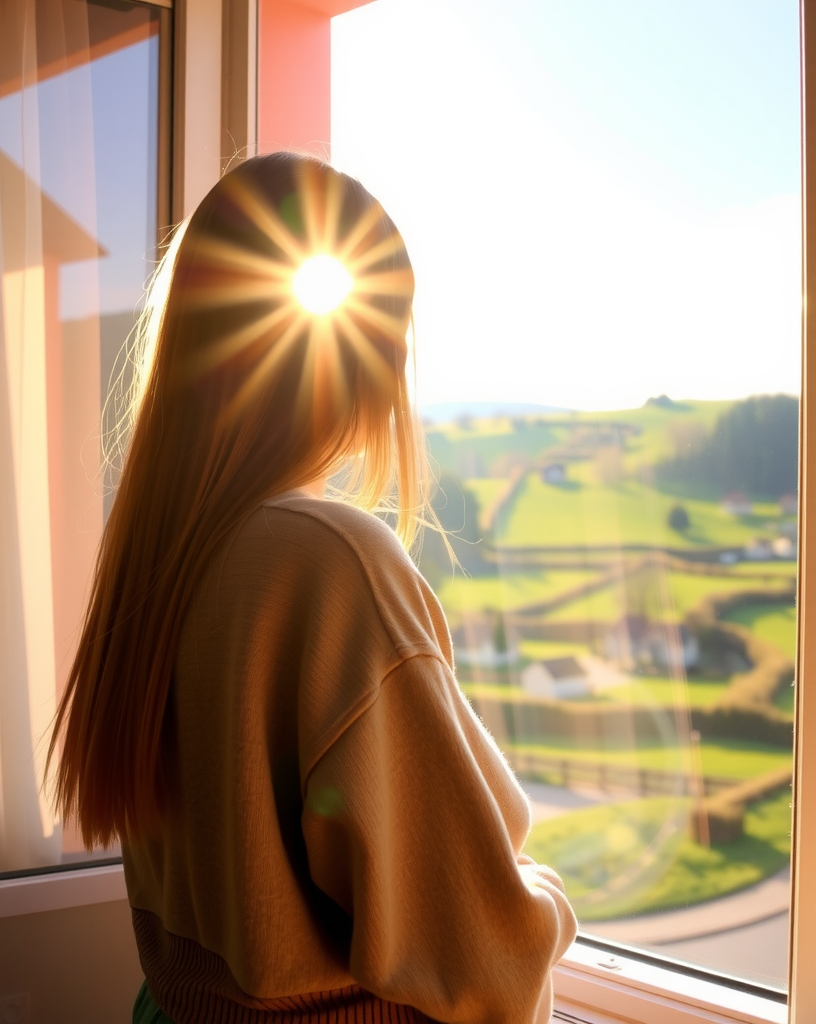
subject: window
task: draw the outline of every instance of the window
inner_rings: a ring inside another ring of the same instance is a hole
[[[800,322],[798,5],[534,3],[408,5],[381,0],[334,23],[333,142],[336,162],[371,185],[400,225],[417,266],[418,390],[442,484],[438,512],[459,535],[455,545],[465,573],[452,577],[431,539],[419,563],[436,587],[453,627],[460,679],[528,788],[538,816],[530,852],[563,870],[596,966],[624,943],[695,974],[691,1000],[702,985],[700,969],[783,1000],[788,981],[788,877],[796,636],[796,514]],[[759,481],[763,463],[785,477]],[[596,971],[612,978],[621,960]]]
[[[368,168],[350,155],[343,116],[344,108],[335,93],[335,153],[340,165],[359,173],[384,200],[405,232],[411,249],[415,254],[420,231],[412,229],[410,211],[400,208],[400,194],[431,196],[437,191],[445,192],[444,216],[437,222],[461,244],[451,246],[451,261],[458,255],[463,237],[472,246],[472,211],[461,225],[455,222],[455,201],[459,191],[458,179],[436,173],[441,159],[452,152],[459,174],[476,173],[481,151],[503,145],[505,163],[485,188],[483,217],[505,218],[516,202],[518,179],[513,176],[513,165],[520,157],[516,140],[527,138],[524,119],[516,131],[510,122],[487,139],[482,113],[506,102],[506,113],[522,94],[483,97],[484,105],[476,120],[467,121],[465,103],[470,85],[457,79],[453,66],[446,64],[448,53],[458,36],[445,16],[444,3],[434,0],[441,19],[425,36],[434,43],[437,63],[449,68],[438,96],[451,98],[446,104],[448,126],[417,125],[413,143],[406,145],[407,131],[417,119],[416,107],[388,105],[379,120],[375,144],[384,157],[383,164],[394,165],[394,154],[419,156],[417,174],[406,192],[390,194],[386,179],[377,180],[377,164]],[[784,1020],[785,1007],[762,998],[761,990],[730,988],[702,980],[700,974],[679,973],[670,962],[666,971],[630,953],[626,945],[613,944],[609,950],[579,943],[557,973],[556,988],[563,1019],[593,1020],[614,1018],[643,1021],[734,1020]],[[354,117],[366,110],[365,126],[370,126],[375,95],[369,86],[375,77],[380,91],[396,77],[395,55],[405,50],[411,61],[404,74],[413,85],[429,76],[431,69],[419,55],[419,39],[409,45],[407,35],[392,49],[386,45],[387,30],[367,20],[389,0],[378,0],[371,7],[336,21],[334,38],[336,70],[342,66],[344,38],[356,33],[363,43],[360,86],[368,86],[357,98]],[[800,866],[814,863],[816,816],[814,755],[801,744],[797,752],[799,774],[795,841],[793,857],[795,902],[811,908],[816,900],[816,880]],[[198,159],[176,162],[175,219],[201,196],[214,171],[203,167],[202,153],[218,154],[218,131],[211,117],[206,123],[193,117],[184,120],[184,143],[175,142],[181,152],[195,153]],[[816,926],[811,915],[797,914],[793,903],[794,971],[790,993],[793,1024],[806,1024],[816,1018],[816,981],[808,970],[816,945]],[[808,581],[816,579],[813,556],[808,547],[808,516],[804,517],[800,558],[802,570],[798,604],[802,638],[816,635],[816,599],[809,599]],[[184,86],[177,91],[201,97],[213,85],[213,60],[192,62],[185,68],[177,61],[177,73]],[[201,18],[190,35],[201,34],[202,24],[212,27],[220,16],[220,6],[204,0],[195,7]],[[799,735],[816,732],[813,701],[808,705],[802,693],[799,704]],[[418,337],[423,356],[430,342],[427,328],[433,309],[422,315],[422,294],[418,309]],[[807,508],[807,484],[816,468],[809,466],[810,450],[805,445],[801,491]],[[489,637],[494,651],[511,640],[506,624],[504,642],[495,620]],[[804,24],[807,53],[816,52],[812,15]],[[450,130],[464,124],[465,143],[454,147]],[[479,281],[479,293],[499,287],[487,272]],[[806,679],[808,648],[800,650],[799,680]],[[486,267],[505,260],[507,253],[489,252]],[[8,745],[2,750],[4,779],[8,780],[9,773]],[[15,791],[5,782],[3,815]],[[401,134],[392,146],[387,133],[393,122]],[[387,53],[389,65],[382,69],[374,66],[374,59]],[[558,480],[539,479],[542,487],[558,487]],[[471,68],[477,82],[483,70],[480,61]],[[6,54],[7,33],[0,37],[0,54]],[[524,273],[511,281],[513,288],[522,288]],[[450,282],[443,276],[442,296],[447,299]],[[413,16],[419,18],[423,5],[412,4]],[[805,104],[805,115],[811,117],[816,103]],[[447,326],[451,332],[462,330],[455,319]],[[4,203],[3,214],[4,245],[8,216]],[[737,20],[743,12],[741,4],[731,14]],[[475,346],[464,341],[461,351],[471,351]],[[5,5],[2,10],[3,25],[9,24]],[[808,364],[803,385],[808,394]],[[0,709],[0,721],[8,721],[4,709]],[[806,176],[805,191],[814,191]],[[813,91],[813,82],[806,77],[806,87]],[[7,579],[5,560],[0,578]],[[487,353],[479,348],[477,355],[483,359]],[[4,560],[13,548],[4,547]],[[805,16],[812,5],[806,0]],[[807,425],[807,405],[802,411]],[[455,379],[455,365],[448,379]],[[6,150],[0,133],[0,149]],[[589,567],[580,564],[575,572]],[[6,652],[5,639],[0,649]],[[271,9],[272,0],[263,7]],[[814,133],[806,131],[806,140]]]
[[[5,501],[2,527],[4,604],[0,698],[3,774],[1,872],[15,872],[87,859],[71,830],[54,819],[39,788],[45,751],[43,740],[70,662],[110,489],[103,467],[99,423],[109,386],[137,313],[158,240],[170,223],[167,153],[169,12],[136,3],[87,3],[74,0],[4,4],[0,76],[0,220],[2,224],[0,323],[3,350],[0,404],[4,436],[0,445]]]

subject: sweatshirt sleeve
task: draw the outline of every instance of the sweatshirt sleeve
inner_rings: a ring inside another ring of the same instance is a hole
[[[353,917],[349,972],[361,986],[382,998],[415,1007],[436,1021],[460,1024],[537,1024],[548,1020],[551,1003],[550,971],[576,934],[576,922],[557,875],[520,854],[529,828],[529,805],[491,737],[472,712],[445,662],[424,654],[404,661],[384,680],[377,695],[320,759],[307,780],[303,827],[313,881]]]

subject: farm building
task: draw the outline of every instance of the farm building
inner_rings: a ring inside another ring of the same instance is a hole
[[[609,660],[626,669],[650,667],[662,672],[677,669],[687,670],[695,667],[699,660],[699,646],[696,636],[684,625],[652,622],[643,616],[629,615],[620,619],[603,637],[603,654]]]
[[[545,466],[541,472],[541,478],[543,482],[550,484],[561,484],[565,482],[566,478],[566,466],[562,463],[553,463]]]
[[[773,559],[774,555],[774,551],[771,541],[761,538],[756,538],[744,547],[743,552],[745,558],[752,561],[767,561]]]
[[[536,661],[525,667],[521,673],[521,683],[524,690],[534,696],[564,699],[587,696],[591,691],[589,677],[583,665],[573,655]]]
[[[722,510],[728,514],[736,516],[741,515],[748,515],[752,513],[753,507],[751,501],[741,492],[731,492],[722,499],[721,506]]]
[[[459,627],[452,631],[452,640],[457,664],[492,669],[503,668],[517,661],[519,656],[518,644],[515,638],[507,636],[502,622],[498,623],[485,618],[465,620]]]
[[[771,544],[773,555],[777,558],[791,560],[796,559],[797,555],[797,546],[796,539],[785,535],[774,538]]]

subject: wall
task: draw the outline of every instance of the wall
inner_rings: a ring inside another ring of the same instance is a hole
[[[3,1020],[4,998],[28,994],[30,1016],[19,1018],[21,1024],[129,1024],[134,1000],[143,979],[131,926],[130,910],[126,899],[78,907],[0,918],[0,1020]]]

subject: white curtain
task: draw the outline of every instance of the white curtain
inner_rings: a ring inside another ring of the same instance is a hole
[[[44,782],[45,756],[57,698],[69,666],[90,569],[101,526],[101,497],[94,495],[93,478],[98,471],[99,361],[98,317],[93,317],[68,348],[60,320],[61,266],[102,254],[87,224],[95,218],[94,159],[88,6],[78,0],[0,0],[0,295],[0,873],[60,863],[64,852],[63,830],[51,807],[49,788]],[[83,189],[84,227],[49,194],[43,167],[49,159],[51,181],[61,175]],[[96,429],[95,443],[83,446],[84,468],[79,451],[83,437]]]
[[[0,315],[0,485],[3,497],[0,519],[0,637],[0,871],[57,862],[61,852],[61,831],[41,790],[45,739],[55,708],[55,672],[46,367],[46,277],[42,238],[42,209],[36,185],[0,153],[0,221],[2,228]]]

